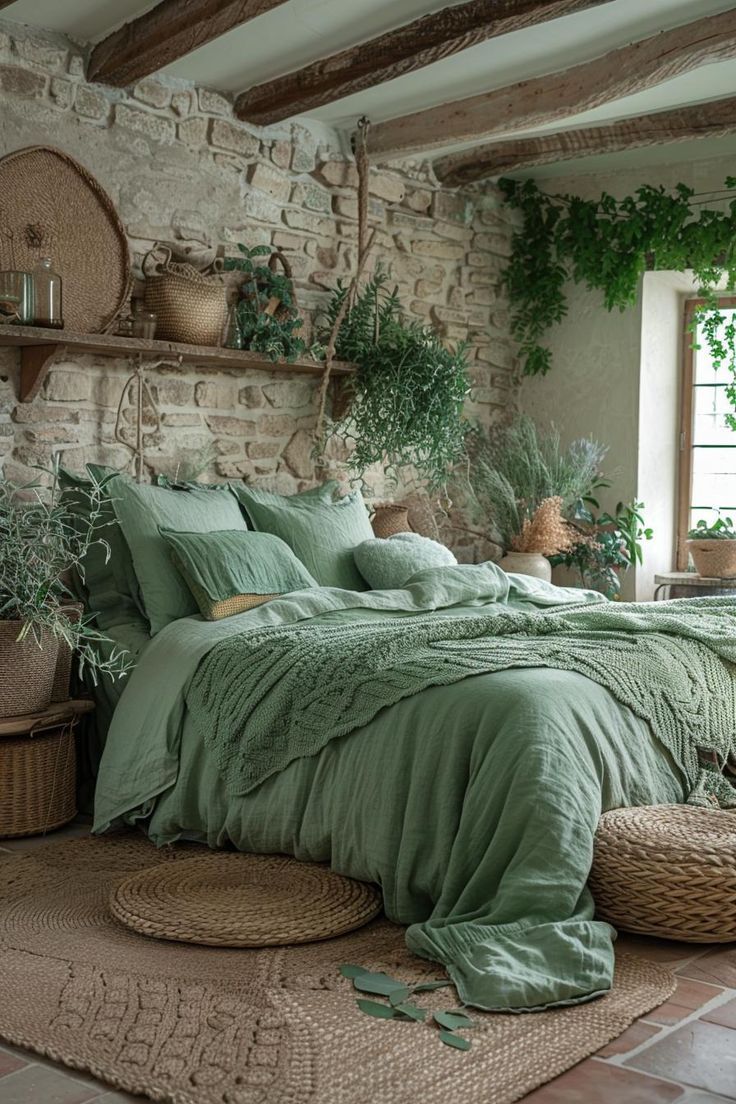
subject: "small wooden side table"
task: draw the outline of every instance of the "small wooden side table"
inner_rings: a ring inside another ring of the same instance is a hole
[[[84,698],[51,704],[46,710],[32,714],[0,719],[0,839],[46,833],[62,826],[76,816],[76,753],[74,732],[79,717],[94,708],[94,703]]]
[[[659,600],[662,592],[667,590],[667,597],[686,597],[725,596],[733,593],[736,597],[736,578],[714,578],[702,577],[693,572],[672,572],[655,575],[654,601]]]

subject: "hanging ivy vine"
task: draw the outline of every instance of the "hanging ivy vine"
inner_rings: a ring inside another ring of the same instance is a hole
[[[668,191],[665,187],[641,186],[633,195],[620,200],[605,192],[595,201],[567,194],[546,194],[532,181],[499,181],[507,202],[522,214],[522,224],[512,236],[512,254],[503,278],[512,309],[512,333],[520,348],[525,375],[545,375],[551,365],[551,350],[541,343],[548,330],[568,314],[565,286],[568,280],[602,292],[605,308],[624,310],[635,303],[640,279],[646,270],[693,270],[704,304],[695,314],[693,332],[699,327],[716,367],[726,364],[734,376],[735,384],[729,387],[729,398],[736,410],[736,325],[718,309],[718,289],[725,273],[729,290],[736,286],[736,177],[727,177],[723,192],[697,193],[683,183]],[[736,416],[728,415],[729,424],[736,430]],[[713,203],[728,209],[713,209]]]

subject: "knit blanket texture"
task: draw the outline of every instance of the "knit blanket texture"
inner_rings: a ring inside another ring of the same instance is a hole
[[[618,701],[645,720],[687,778],[690,804],[736,807],[736,608],[729,597],[646,604],[612,604],[525,612],[498,606],[471,616],[445,616],[438,612],[400,619],[383,616],[377,620],[332,624],[306,622],[241,633],[216,645],[201,663],[187,690],[187,704],[231,794],[245,794],[296,759],[317,754],[327,743],[367,724],[380,710],[429,687],[450,684],[471,676],[512,668],[547,667],[581,673],[609,690]]]

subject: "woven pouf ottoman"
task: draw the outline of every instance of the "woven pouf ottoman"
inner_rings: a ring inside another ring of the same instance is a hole
[[[129,876],[114,889],[109,900],[110,913],[121,923],[140,934],[160,939],[226,947],[256,947],[305,943],[338,936],[370,922],[382,909],[382,898],[376,887],[344,877],[317,863],[304,863],[290,857],[226,852],[208,852],[203,855],[160,864]]]
[[[623,930],[696,943],[725,942],[736,939],[736,812],[683,805],[660,805],[612,810],[601,817],[595,839],[594,858],[589,883],[596,905],[596,916]]]

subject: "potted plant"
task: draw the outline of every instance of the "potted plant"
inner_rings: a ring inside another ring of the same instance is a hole
[[[462,412],[470,388],[465,344],[450,349],[433,330],[407,319],[395,290],[388,292],[386,274],[380,271],[355,292],[338,285],[326,310],[319,336],[325,346],[339,321],[334,347],[337,357],[357,364],[356,372],[347,381],[345,415],[330,424],[327,436],[317,444],[323,450],[328,436],[342,436],[353,445],[346,464],[359,477],[373,464],[380,464],[388,477],[396,482],[400,473],[409,471],[423,485],[434,491],[445,486],[450,468],[462,454],[465,429]],[[345,298],[351,295],[349,308],[345,310]]]
[[[489,428],[477,425],[470,427],[466,435],[466,473],[458,476],[456,481],[467,511],[484,528],[481,534],[496,542],[505,554],[500,564],[504,569],[551,579],[549,558],[570,551],[577,538],[569,520],[585,508],[595,489],[605,484],[600,475],[600,464],[607,450],[595,441],[582,438],[563,450],[557,430],[540,433],[531,418],[521,415],[508,424]]]
[[[687,548],[699,575],[704,578],[736,578],[736,534],[731,517],[719,518],[710,526],[702,519],[688,534]]]
[[[75,568],[83,578],[84,555],[93,542],[105,543],[99,536],[103,484],[94,484],[90,496],[89,520],[83,524],[71,504],[61,499],[55,470],[48,489],[37,484],[20,487],[0,478],[0,718],[34,712],[47,708],[51,699],[60,645],[78,653],[80,672],[86,665],[94,672],[105,672],[116,678],[128,669],[126,653],[115,647],[107,660],[102,660],[93,645],[107,639],[84,618],[77,618],[78,606],[65,580]]]
[[[266,354],[274,362],[280,358],[292,362],[308,352],[306,341],[298,334],[303,324],[297,305],[290,265],[284,254],[266,245],[248,247],[238,244],[240,256],[224,258],[224,270],[240,272],[243,278],[238,291],[238,300],[231,315],[238,331],[234,337],[240,347]],[[258,258],[269,256],[268,264],[259,263]],[[278,271],[279,264],[283,271]]]
[[[597,500],[590,498],[576,511],[571,523],[575,536],[573,547],[551,558],[552,567],[563,566],[576,571],[583,587],[599,590],[611,599],[616,598],[620,592],[623,574],[632,566],[643,562],[643,542],[652,539],[654,531],[646,525],[642,512],[644,504],[638,501],[628,504],[619,502],[612,514],[591,512],[590,506],[598,509]]]

